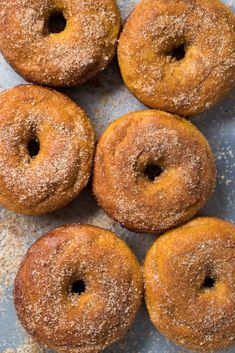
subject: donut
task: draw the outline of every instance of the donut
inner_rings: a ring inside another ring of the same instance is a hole
[[[196,213],[206,202],[215,187],[215,168],[214,159],[208,142],[195,126],[183,118],[164,112],[152,110],[129,113],[118,119],[109,126],[101,137],[96,150],[94,167],[93,186],[94,193],[98,202],[107,214],[127,228],[136,232],[159,233],[176,226],[192,218]]]
[[[235,343],[235,226],[222,220],[214,218],[198,218],[182,226],[165,234],[157,240],[147,254],[144,265],[145,297],[147,307],[151,320],[156,328],[174,342],[194,351],[209,352],[227,348]]]
[[[53,90],[33,85],[21,85],[0,94],[0,205],[15,212],[31,215],[43,214],[64,207],[78,195],[87,183],[90,175],[94,149],[95,135],[89,119],[84,111],[66,96]]]
[[[21,265],[15,280],[14,293],[15,305],[19,319],[26,330],[37,342],[59,352],[70,353],[97,353],[125,334],[130,327],[140,306],[142,294],[142,278],[141,269],[136,258],[127,245],[112,232],[101,228],[87,225],[67,225],[51,231],[38,240],[29,250]]]
[[[28,81],[57,87],[79,85],[94,77],[109,64],[115,53],[117,40],[120,28],[120,18],[115,0],[55,0],[51,1],[45,0],[1,0],[0,7],[0,50],[7,60],[16,71]]]
[[[120,38],[118,49],[118,59],[123,79],[130,91],[144,104],[150,107],[186,116],[202,112],[212,107],[228,94],[235,84],[235,18],[231,10],[225,5],[217,0],[142,0],[129,17]]]

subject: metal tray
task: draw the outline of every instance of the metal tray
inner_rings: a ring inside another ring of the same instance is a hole
[[[88,223],[101,226],[112,230],[121,236],[131,247],[142,263],[146,252],[154,241],[156,237],[152,235],[134,234],[124,229],[108,217],[97,205],[92,195],[90,186],[88,186],[77,199],[64,209],[45,216],[37,217],[29,217],[15,214],[4,209],[0,209],[0,353],[28,353],[49,352],[40,349],[28,339],[17,321],[12,300],[12,284],[19,264],[28,247],[41,235],[50,229],[66,223]],[[214,194],[205,208],[201,211],[199,215],[217,216],[235,222],[235,160],[235,108],[234,101],[235,95],[231,94],[228,98],[215,108],[205,113],[192,118],[192,122],[204,133],[210,143],[216,157],[218,172],[217,186]],[[102,133],[109,122],[128,112],[146,108],[130,94],[122,81],[118,68],[116,59],[110,66],[94,80],[79,88],[62,90],[82,106],[88,113],[96,129],[97,137]],[[106,350],[105,353],[182,353],[188,351],[171,344],[153,328],[143,305],[131,330],[123,339]],[[0,91],[26,82],[14,72],[0,55]],[[139,0],[117,0],[124,21]],[[227,0],[226,3],[235,9],[235,0]],[[231,348],[228,353],[235,353],[235,348]]]

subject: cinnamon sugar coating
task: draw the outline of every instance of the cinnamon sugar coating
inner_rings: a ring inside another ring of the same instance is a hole
[[[157,240],[147,254],[144,266],[145,288],[145,298],[150,317],[155,327],[172,341],[194,351],[205,352],[220,350],[227,348],[235,343],[235,226],[222,220],[214,218],[198,218],[181,227],[168,232]]]
[[[129,17],[120,38],[118,49],[119,64],[124,81],[129,89],[141,102],[150,107],[186,116],[202,112],[213,106],[228,94],[235,84],[235,17],[231,9],[218,0],[141,0]]]
[[[73,86],[81,84],[95,76],[109,64],[115,53],[120,26],[120,18],[115,0],[18,0],[1,0],[0,5],[0,49],[5,57],[12,67],[28,81],[51,86]],[[59,14],[64,17],[66,28],[59,33],[50,32],[50,19]]]
[[[53,90],[33,85],[21,85],[0,94],[0,205],[13,211],[33,215],[47,213],[62,207],[74,199],[86,185],[90,175],[93,157],[95,137],[94,132],[88,117],[80,107],[67,97]]]
[[[143,111],[130,113],[114,121],[105,131],[97,145],[94,168],[93,189],[98,202],[111,217],[119,222],[127,228],[137,232],[161,233],[165,230],[179,225],[193,217],[196,213],[207,201],[214,188],[215,182],[215,168],[214,159],[208,142],[195,126],[184,119],[168,113],[154,110]],[[156,167],[160,170],[159,176],[148,175],[148,171]]]
[[[51,231],[40,239],[31,247],[22,263],[16,278],[14,292],[15,304],[18,316],[25,329],[35,340],[44,345],[59,352],[68,353],[95,353],[101,351],[126,333],[133,321],[141,302],[142,292],[142,276],[140,267],[134,255],[127,245],[113,233],[104,229],[87,225],[67,225]],[[73,291],[73,283],[79,280],[84,282],[83,292],[79,294]]]

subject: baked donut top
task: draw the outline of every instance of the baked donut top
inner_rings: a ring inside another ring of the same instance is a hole
[[[0,48],[8,61],[15,69],[29,81],[54,86],[73,86],[85,82],[107,66],[114,54],[120,26],[120,20],[117,7],[114,0],[1,0],[0,9]],[[65,28],[59,33],[50,32],[50,21],[53,16],[64,16]]]
[[[128,87],[142,102],[150,107],[183,115],[195,114],[210,108],[228,93],[235,83],[235,17],[230,9],[218,0],[141,0],[129,17],[120,38],[118,49],[118,58],[124,80]]]
[[[234,332],[235,328],[235,226],[220,219],[210,218],[198,218],[188,223],[184,226],[168,232],[156,241],[148,253],[145,262],[145,272],[146,299],[151,319],[158,329],[174,341],[196,351],[212,351],[226,348],[235,342]]]
[[[23,213],[34,214],[48,212],[63,206],[74,198],[86,184],[90,175],[94,146],[94,132],[90,122],[84,111],[66,96],[52,90],[32,85],[22,85],[0,94],[0,204],[7,208]]]
[[[149,232],[158,233],[184,222],[191,218],[205,203],[214,188],[215,180],[215,167],[213,155],[207,141],[197,128],[184,119],[164,112],[153,110],[128,113],[110,124],[99,140],[96,151],[93,183],[93,187],[97,200],[109,215],[130,229],[139,232]],[[152,177],[151,172],[151,167],[159,169],[159,173]]]
[[[132,323],[141,302],[142,288],[142,279],[140,267],[134,255],[125,243],[111,232],[97,227],[85,225],[68,225],[52,231],[37,241],[28,252],[16,277],[14,294],[16,307],[20,320],[29,333],[38,341],[61,352],[76,353],[87,353],[98,352],[124,334]],[[83,286],[75,284],[83,281]]]

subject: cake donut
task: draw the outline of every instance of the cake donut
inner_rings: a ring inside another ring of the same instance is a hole
[[[92,78],[107,66],[115,54],[120,27],[120,18],[115,0],[49,0],[1,0],[0,7],[0,49],[7,60],[17,72],[28,81],[51,86],[73,86],[81,84]]]
[[[207,201],[214,188],[216,175],[214,160],[210,147],[207,141],[197,128],[183,118],[164,112],[153,110],[148,110],[130,113],[114,121],[106,130],[98,143],[95,158],[93,181],[93,190],[98,202],[109,215],[128,229],[139,232],[159,233],[176,226],[192,218],[196,213]]]
[[[235,86],[235,17],[230,8],[217,0],[141,0],[129,17],[120,38],[118,49],[118,58],[121,71],[124,81],[129,89],[141,102],[150,107],[186,116],[202,112],[213,106],[223,98]]]
[[[135,256],[126,244],[113,233],[101,228],[85,225],[68,225],[53,230],[38,240],[29,250],[21,265],[15,280],[14,295],[15,305],[19,319],[26,330],[37,342],[59,352],[70,353],[96,353],[105,348],[125,334],[130,327],[135,317],[141,302],[142,292],[142,278],[141,269]]]
[[[198,218],[181,227],[167,233],[157,240],[147,254],[144,266],[145,290],[145,297],[148,311],[154,326],[171,340],[193,351],[208,352],[227,348],[235,343],[234,333],[235,329],[235,226],[222,220],[214,218]]]
[[[86,185],[90,175],[93,158],[95,137],[92,126],[85,112],[66,96],[53,90],[33,85],[21,85],[0,94],[0,205],[15,212],[33,215],[41,214],[56,210],[64,206],[74,199]]]

